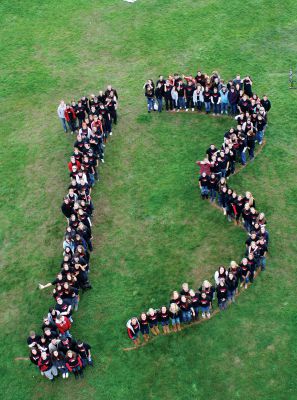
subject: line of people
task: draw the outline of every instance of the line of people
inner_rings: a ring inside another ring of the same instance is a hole
[[[69,377],[69,373],[73,373],[76,379],[83,376],[83,370],[89,365],[93,366],[91,347],[88,343],[74,339],[70,331],[73,324],[73,315],[78,309],[81,293],[92,288],[89,280],[90,266],[90,254],[93,250],[92,238],[92,219],[94,208],[91,197],[92,190],[95,184],[99,179],[99,165],[104,162],[104,153],[107,140],[112,133],[112,124],[116,122],[116,114],[110,112],[107,103],[103,106],[102,99],[98,100],[103,92],[99,92],[98,98],[91,96],[91,100],[82,97],[86,102],[84,106],[84,118],[78,117],[79,125],[74,125],[74,117],[69,126],[72,133],[77,132],[73,152],[67,165],[70,179],[70,183],[62,204],[61,210],[67,221],[63,242],[63,258],[61,262],[60,269],[54,280],[45,284],[39,284],[39,290],[51,287],[54,301],[43,319],[41,328],[42,334],[36,334],[33,330],[27,339],[27,343],[30,349],[30,361],[37,366],[43,376],[52,381],[60,374],[64,380]],[[108,85],[104,99],[117,95],[117,91]],[[68,108],[62,100],[57,111],[65,107],[65,114]],[[79,108],[82,103],[78,101]],[[73,104],[71,112],[75,109]],[[64,128],[65,122],[61,121]]]
[[[257,95],[253,93],[253,82],[250,76],[242,77],[238,73],[235,78],[225,82],[215,70],[210,76],[198,70],[195,76],[189,75],[188,76],[176,74],[170,75],[165,79],[161,74],[155,84],[152,79],[148,79],[143,86],[145,96],[147,100],[147,108],[149,113],[153,111],[163,112],[164,104],[166,112],[171,111],[203,111],[207,114],[211,113],[215,116],[226,114],[236,115],[238,112],[243,113],[250,111],[259,104],[259,99]],[[266,111],[269,111],[271,104],[266,94],[260,102]]]
[[[267,114],[271,106],[269,101],[269,107],[258,99],[252,110],[249,108],[252,102],[248,99],[249,106],[246,110],[239,109],[235,118],[237,122],[237,127],[231,129],[225,133],[223,143],[218,150],[212,143],[206,152],[206,158],[202,161],[196,161],[200,168],[199,183],[202,199],[209,199],[213,204],[216,200],[218,194],[218,204],[229,221],[233,220],[236,225],[242,224],[248,235],[245,245],[244,255],[239,264],[231,260],[229,267],[220,266],[214,275],[214,283],[205,280],[197,291],[189,287],[188,283],[184,283],[180,291],[174,291],[168,304],[156,309],[151,308],[146,312],[142,312],[139,317],[135,316],[128,320],[126,324],[128,336],[137,347],[140,343],[140,333],[146,343],[151,335],[155,336],[160,334],[160,325],[164,334],[168,334],[171,328],[174,332],[181,331],[181,324],[189,324],[197,320],[210,318],[216,297],[219,310],[225,310],[230,303],[235,302],[235,296],[241,288],[247,289],[249,283],[253,282],[257,271],[264,271],[266,267],[266,258],[268,250],[269,236],[265,214],[257,211],[254,198],[249,191],[242,196],[228,186],[228,179],[235,171],[236,162],[240,161],[245,166],[246,160],[241,153],[245,151],[241,143],[243,139],[245,148],[249,149],[250,159],[254,159],[254,148],[256,140],[261,146],[267,123]],[[243,98],[247,98],[252,94],[248,91],[243,93]],[[248,136],[254,136],[252,146]],[[262,122],[258,125],[259,117]]]

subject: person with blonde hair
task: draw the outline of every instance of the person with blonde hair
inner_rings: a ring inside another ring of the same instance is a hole
[[[170,304],[169,311],[169,316],[170,316],[173,329],[174,332],[179,331],[181,330],[180,321],[180,313],[179,315],[180,310],[178,306],[175,302],[173,302]]]
[[[157,311],[152,308],[151,307],[148,311],[147,316],[148,316],[149,324],[151,331],[155,336],[159,335],[160,333],[158,325],[158,316]]]

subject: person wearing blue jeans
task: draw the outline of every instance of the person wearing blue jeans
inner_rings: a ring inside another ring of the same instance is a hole
[[[57,113],[63,129],[64,129],[65,134],[68,131],[66,121],[65,115],[66,105],[62,99],[57,110]]]
[[[145,95],[147,99],[147,105],[148,111],[149,113],[154,110],[154,98],[155,90],[153,81],[149,79],[144,86],[145,91]]]
[[[180,82],[176,88],[178,96],[178,112],[181,109],[186,109],[185,94],[185,89],[184,85]]]
[[[260,239],[258,243],[259,249],[259,267],[261,267],[261,269],[263,272],[266,268],[266,256],[268,249],[267,244],[264,238],[260,238]]]
[[[228,289],[227,294],[227,299],[229,303],[234,302],[235,302],[235,296],[238,285],[238,278],[230,271],[227,276],[226,280],[226,284]]]
[[[240,274],[241,288],[243,285],[245,289],[246,289],[250,279],[250,270],[247,258],[243,258],[241,263],[240,264]]]
[[[221,97],[221,114],[228,114],[228,103],[229,105],[228,98],[228,92],[229,92],[226,86],[223,86],[219,92]]]
[[[200,177],[199,180],[199,186],[201,191],[201,195],[202,199],[208,199],[209,187],[209,176],[207,176],[205,172],[203,172]]]
[[[210,178],[209,179],[209,194],[211,202],[214,202],[216,198],[218,187],[218,182],[216,177],[215,174],[211,174]]]
[[[63,129],[66,134],[68,130],[66,122],[65,113],[66,106],[63,100],[62,99],[57,109],[57,113],[61,123]]]
[[[180,318],[179,314],[180,310],[177,304],[172,300],[173,301],[170,305],[169,310],[169,316],[170,316],[173,329],[174,332],[179,331],[181,330],[180,323]]]
[[[209,114],[211,110],[211,94],[208,88],[209,87],[206,87],[203,94],[204,100],[205,110],[206,114]]]
[[[162,112],[163,102],[163,93],[162,86],[161,82],[159,82],[155,90],[155,94],[158,106],[158,111],[159,113]]]
[[[219,283],[216,289],[218,302],[218,305],[221,311],[226,309],[227,307],[227,298],[228,288],[225,282],[225,279],[223,278],[221,279],[220,279]]]
[[[180,308],[181,310],[182,316],[182,320],[183,322],[188,324],[190,323],[192,319],[192,315],[191,306],[189,302],[186,297],[187,296],[181,296]]]
[[[210,299],[204,291],[202,291],[199,301],[199,307],[202,314],[202,318],[206,318],[204,317],[210,318],[210,309],[211,301]]]
[[[218,116],[218,115],[220,112],[220,107],[221,97],[216,87],[215,87],[211,96],[211,102],[213,106],[213,115]]]

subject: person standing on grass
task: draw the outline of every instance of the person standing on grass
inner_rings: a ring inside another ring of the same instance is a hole
[[[201,197],[204,201],[204,199],[208,199],[209,189],[209,175],[208,177],[204,171],[199,179],[199,185],[201,192]]]
[[[221,114],[224,114],[224,112],[227,116],[228,112],[228,103],[229,105],[228,96],[228,92],[229,92],[226,86],[223,86],[219,92],[221,101]]]
[[[211,92],[210,92],[208,87],[205,87],[204,93],[203,94],[205,109],[205,113],[208,114],[211,112]]]
[[[237,105],[238,101],[238,94],[235,89],[234,86],[231,86],[229,91],[228,94],[228,101],[230,105],[231,109],[231,115],[236,115],[238,111]]]
[[[185,86],[182,81],[183,80],[179,80],[176,88],[178,95],[178,107],[177,111],[182,110],[180,109],[186,110],[185,95]]]
[[[158,85],[157,86],[155,90],[155,96],[157,101],[158,107],[158,112],[160,113],[162,112],[163,102],[163,90],[161,82],[160,82],[156,84]]]
[[[163,331],[164,334],[166,334],[170,333],[169,322],[169,313],[166,306],[162,306],[159,313],[159,318]]]
[[[203,290],[202,292],[199,299],[199,305],[201,313],[202,318],[204,319],[207,317],[209,320],[210,316],[210,309],[211,303],[209,297]]]
[[[171,93],[172,89],[172,85],[170,84],[169,80],[167,80],[163,87],[163,92],[165,103],[166,111],[172,111],[173,109],[173,101]]]
[[[42,351],[41,354],[41,356],[38,362],[38,366],[41,373],[47,378],[52,381],[54,380],[54,377],[58,376],[58,371],[56,367],[54,366],[50,355],[46,352]]]
[[[149,113],[154,110],[154,105],[155,89],[153,81],[150,79],[144,84],[145,95],[147,99],[147,103],[148,113]]]
[[[213,108],[213,116],[218,116],[220,113],[220,109],[221,97],[219,92],[218,91],[217,87],[214,87],[213,92],[211,95],[211,101]]]
[[[211,202],[215,202],[218,189],[218,182],[216,177],[215,174],[211,174],[209,180],[209,190],[210,200]]]
[[[143,336],[145,342],[147,342],[149,339],[149,324],[147,316],[147,314],[143,312],[140,316],[139,319],[140,329],[141,333]]]
[[[245,290],[246,289],[250,280],[250,270],[248,260],[247,258],[243,258],[241,263],[240,264],[240,283],[241,281],[240,287],[244,286]]]
[[[66,366],[69,372],[73,372],[75,377],[75,379],[82,378],[83,378],[84,375],[83,374],[82,362],[80,356],[78,355],[73,351],[69,350],[66,354],[66,360],[65,358],[66,364]]]
[[[181,298],[180,307],[182,318],[182,322],[188,324],[192,321],[192,312],[194,316],[194,311],[191,306],[191,302],[190,301],[186,296],[182,295]]]
[[[179,331],[181,330],[180,319],[180,310],[178,306],[175,302],[171,302],[170,304],[169,311],[169,316],[170,316],[173,329],[174,332]]]
[[[227,299],[229,303],[233,302],[234,304],[235,300],[235,297],[238,285],[238,278],[232,272],[228,272],[227,278],[226,278],[227,294]]]
[[[190,107],[193,112],[194,110],[193,93],[194,93],[195,87],[192,80],[189,80],[189,81],[185,88],[186,102],[186,111],[188,111]]]
[[[93,366],[93,363],[91,355],[91,346],[87,343],[86,343],[79,340],[77,342],[76,350],[75,348],[76,353],[80,356],[82,363],[82,367],[84,368],[88,365]]]
[[[228,289],[225,282],[227,280],[224,278],[219,280],[219,283],[216,289],[218,301],[218,305],[221,311],[226,309],[227,307],[228,302],[227,301],[227,295]]]
[[[68,132],[67,127],[65,115],[66,106],[64,101],[62,99],[57,109],[57,113],[61,123],[63,129],[66,134]]]
[[[61,352],[62,351],[54,350],[51,355],[53,364],[62,375],[62,377],[63,379],[67,379],[69,376],[68,368],[66,366],[66,362],[65,355]]]
[[[138,320],[136,317],[132,317],[127,323],[126,325],[129,338],[132,340],[136,347],[140,344],[139,334],[140,330],[140,325]]]
[[[151,332],[156,336],[160,334],[159,328],[158,325],[158,316],[157,311],[152,308],[151,307],[148,311],[147,315]]]
[[[70,130],[72,134],[75,133],[76,129],[76,115],[74,109],[68,104],[67,103],[64,113],[64,115]]]

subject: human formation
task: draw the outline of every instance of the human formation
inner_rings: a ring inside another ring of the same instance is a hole
[[[244,113],[257,105],[259,100],[257,95],[253,93],[253,82],[251,76],[241,77],[239,73],[235,78],[225,82],[216,71],[209,75],[198,70],[195,76],[189,75],[171,74],[165,79],[163,75],[160,75],[155,84],[152,79],[148,79],[143,86],[145,96],[147,100],[147,108],[149,113],[153,111],[161,112],[165,109],[168,112],[193,111],[203,112],[216,116],[223,115],[237,115],[239,111]],[[266,95],[262,100],[265,110],[269,112],[270,106],[270,102]]]
[[[73,152],[67,165],[70,178],[70,182],[61,207],[62,212],[68,222],[63,239],[63,256],[59,271],[54,280],[44,285],[38,284],[41,290],[51,287],[53,294],[53,303],[43,318],[40,334],[32,330],[27,340],[30,351],[30,360],[40,370],[41,374],[52,381],[59,375],[66,380],[71,373],[78,379],[83,377],[84,368],[93,364],[90,345],[83,341],[74,339],[71,333],[71,328],[74,321],[74,313],[78,310],[80,298],[83,292],[92,288],[89,278],[90,270],[90,254],[93,249],[92,238],[92,217],[94,208],[91,197],[93,187],[99,179],[99,167],[104,161],[105,148],[108,137],[112,135],[112,128],[117,122],[118,93],[109,85],[105,92],[100,91],[97,96],[83,97],[77,101],[66,104],[62,100],[57,110],[58,115],[65,133],[70,129],[71,134],[76,134]]]
[[[176,332],[181,330],[183,325],[188,325],[200,319],[209,319],[214,309],[216,300],[220,311],[224,311],[234,300],[240,288],[246,289],[249,283],[253,282],[257,272],[266,268],[266,258],[268,250],[269,236],[267,229],[267,222],[264,213],[257,210],[254,197],[249,191],[242,195],[231,188],[228,183],[228,179],[234,173],[237,162],[245,166],[247,160],[246,153],[252,161],[256,145],[262,145],[268,119],[267,119],[271,105],[266,95],[261,100],[252,90],[252,81],[250,77],[241,79],[239,74],[225,86],[218,73],[213,73],[210,77],[198,71],[195,77],[190,76],[181,78],[177,73],[165,80],[160,75],[156,88],[152,81],[148,81],[145,86],[145,91],[148,98],[148,110],[152,111],[151,99],[163,99],[157,102],[160,108],[164,98],[166,110],[194,109],[202,110],[203,103],[207,113],[213,111],[215,115],[226,113],[233,113],[236,126],[225,132],[222,145],[218,148],[213,144],[207,149],[205,159],[196,162],[200,169],[198,181],[202,199],[218,205],[225,215],[227,220],[243,226],[248,235],[245,244],[244,256],[239,263],[233,260],[228,266],[219,266],[215,272],[212,282],[205,280],[199,288],[190,288],[188,283],[183,283],[181,289],[172,293],[168,303],[156,308],[151,308],[129,319],[126,325],[128,336],[138,347],[141,336],[145,344],[150,338],[161,333],[167,334],[171,331]],[[219,98],[220,93],[227,93],[226,107],[221,106],[225,100],[205,100],[209,96]],[[172,99],[172,92],[180,95],[181,99],[177,96],[175,104]],[[236,93],[236,104],[233,108],[233,98],[230,94]],[[197,97],[197,90],[202,95]],[[165,93],[171,92],[171,97]]]

